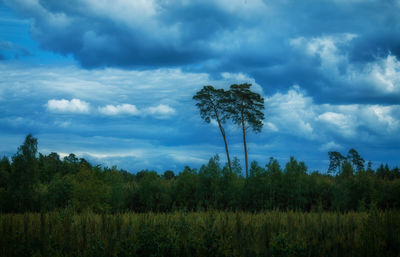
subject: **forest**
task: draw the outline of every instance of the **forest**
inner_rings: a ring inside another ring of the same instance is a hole
[[[133,173],[113,167],[103,167],[91,164],[83,158],[78,158],[72,153],[62,159],[54,152],[47,155],[38,152],[38,139],[29,134],[12,159],[3,156],[0,162],[0,212],[5,213],[21,213],[59,210],[67,207],[79,212],[90,210],[97,213],[115,213],[128,211],[139,212],[158,212],[219,210],[256,212],[270,210],[312,211],[317,210],[346,212],[351,211],[364,211],[374,207],[383,210],[400,208],[400,171],[398,167],[391,168],[387,165],[382,164],[376,169],[372,169],[370,164],[364,167],[362,159],[355,150],[351,148],[347,157],[337,152],[329,152],[330,161],[329,173],[315,172],[308,171],[306,164],[291,157],[283,168],[275,158],[267,159],[265,166],[256,162],[251,162],[248,177],[244,176],[238,158],[232,160],[232,173],[227,164],[221,164],[217,154],[199,169],[185,167],[180,173],[168,170],[160,174],[154,171],[144,170]]]

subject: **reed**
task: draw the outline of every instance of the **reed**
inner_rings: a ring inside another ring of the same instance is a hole
[[[68,208],[57,212],[16,214],[0,214],[0,256],[174,256],[328,256],[400,256],[400,211],[381,211],[373,208],[370,212],[320,212],[273,211],[256,213],[211,211],[205,212],[140,213],[97,214],[90,212],[77,214]]]

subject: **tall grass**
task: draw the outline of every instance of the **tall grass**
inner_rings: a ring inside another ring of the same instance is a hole
[[[259,213],[231,212],[199,212],[149,213],[97,214],[89,212],[78,214],[68,209],[62,211],[46,213],[6,214],[0,216],[0,256],[174,256],[345,256],[400,256],[400,213],[396,211],[374,211],[357,213],[318,212],[310,213],[287,211],[289,212],[274,211]]]

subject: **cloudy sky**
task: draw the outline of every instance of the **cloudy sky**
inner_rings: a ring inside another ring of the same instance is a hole
[[[264,165],[272,155],[283,164],[292,156],[305,162],[310,170],[326,171],[328,164],[327,151],[339,151],[345,154],[351,148],[357,149],[361,156],[377,165],[381,162],[399,166],[400,139],[400,0],[263,0],[116,0],[110,1],[88,0],[0,0],[0,155],[12,156],[29,132],[39,139],[39,151],[43,153],[57,152],[62,156],[72,152],[95,163],[118,166],[133,172],[146,168],[161,172],[169,168],[178,172],[186,165],[198,167],[216,153],[225,161],[223,142],[216,125],[203,123],[191,97],[206,84],[226,89],[233,83],[253,83],[253,90],[265,97],[265,123],[261,133],[248,135],[249,158]],[[231,154],[243,160],[243,152],[240,129],[228,123],[226,127]]]

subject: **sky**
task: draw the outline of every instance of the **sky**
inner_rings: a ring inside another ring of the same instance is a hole
[[[40,152],[46,154],[57,152],[62,157],[72,153],[93,163],[108,166],[114,165],[132,172],[147,169],[162,172],[169,169],[179,173],[185,165],[198,168],[218,153],[223,164],[226,160],[223,141],[215,121],[208,124],[201,119],[192,96],[205,85],[228,89],[231,84],[252,83],[252,90],[264,96],[265,105],[263,127],[260,133],[248,132],[248,149],[250,161],[256,160],[263,167],[272,156],[284,165],[291,156],[306,163],[309,171],[326,171],[329,163],[327,151],[339,151],[345,155],[350,148],[355,148],[366,161],[371,161],[375,167],[381,163],[398,166],[400,147],[400,0],[199,0],[118,0],[110,1],[88,0],[0,0],[0,155],[12,156],[29,132],[38,138]],[[241,128],[229,122],[225,125],[230,154],[244,162]]]

